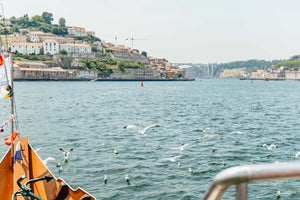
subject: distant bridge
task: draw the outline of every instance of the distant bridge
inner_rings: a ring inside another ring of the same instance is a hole
[[[197,78],[213,78],[217,72],[216,69],[215,64],[205,64],[187,63],[171,63],[174,65],[180,68],[184,69],[186,77]]]

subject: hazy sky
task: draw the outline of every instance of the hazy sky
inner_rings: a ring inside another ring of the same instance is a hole
[[[29,13],[30,17],[37,14],[41,15],[45,11],[53,13],[55,22],[61,17],[65,18],[68,26],[76,25],[95,31],[97,36],[106,41],[115,43],[115,36],[118,40],[117,43],[131,47],[131,41],[125,38],[134,38],[133,47],[146,52],[151,56],[167,59],[171,62],[191,62],[195,63],[224,62],[239,60],[258,59],[285,59],[300,53],[300,0],[294,0],[167,0],[46,0],[3,0],[4,14],[7,18],[13,16],[19,17]]]

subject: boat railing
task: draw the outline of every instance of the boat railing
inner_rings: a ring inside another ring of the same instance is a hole
[[[252,165],[232,167],[225,170],[216,175],[210,187],[206,192],[202,200],[216,200],[220,199],[225,191],[231,186],[236,186],[236,200],[247,200],[248,196],[248,184],[251,182],[265,181],[285,179],[295,179],[300,178],[300,162],[290,162],[288,163],[276,163],[270,164]]]

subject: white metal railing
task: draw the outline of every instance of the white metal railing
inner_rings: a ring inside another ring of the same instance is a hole
[[[212,183],[210,187],[205,194],[202,200],[216,200],[220,199],[229,186],[236,185],[236,200],[247,200],[248,187],[248,183],[252,182],[261,181],[275,180],[282,179],[295,179],[300,178],[300,162],[291,162],[289,163],[280,163],[268,164],[256,165],[240,166],[229,168],[217,174]]]

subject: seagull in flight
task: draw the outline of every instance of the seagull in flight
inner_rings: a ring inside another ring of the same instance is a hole
[[[165,158],[162,160],[168,160],[172,162],[174,162],[179,158],[183,156],[181,155],[177,156],[176,156],[169,158]]]
[[[268,146],[267,144],[263,144],[262,147],[266,147],[269,151],[270,150],[273,148],[278,148],[278,146],[277,146],[273,144],[272,144]]]
[[[229,134],[239,134],[237,135],[245,134],[243,132],[239,131],[234,131]]]
[[[300,154],[300,152],[297,152],[294,157],[295,160]]]
[[[47,162],[50,161],[55,161],[56,159],[52,157],[49,157],[44,160],[42,160],[43,164],[47,165]]]
[[[221,136],[218,134],[207,134],[202,137],[204,138],[215,138],[216,137],[221,139]]]
[[[170,149],[176,150],[177,149],[183,151],[185,147],[189,145],[190,144],[181,143],[183,144],[179,147],[175,147]]]
[[[35,149],[36,154],[42,147],[37,147],[39,148]]]
[[[140,128],[134,125],[127,125],[122,128],[126,129],[136,129],[139,133],[144,135],[147,130],[153,127],[159,127],[159,125],[155,124],[151,124],[153,125],[150,125],[144,128]]]
[[[63,150],[65,149],[60,148],[59,150],[63,152],[64,158],[64,162],[67,163],[68,161],[69,156],[71,151],[73,151],[73,148],[72,148],[68,151]]]

